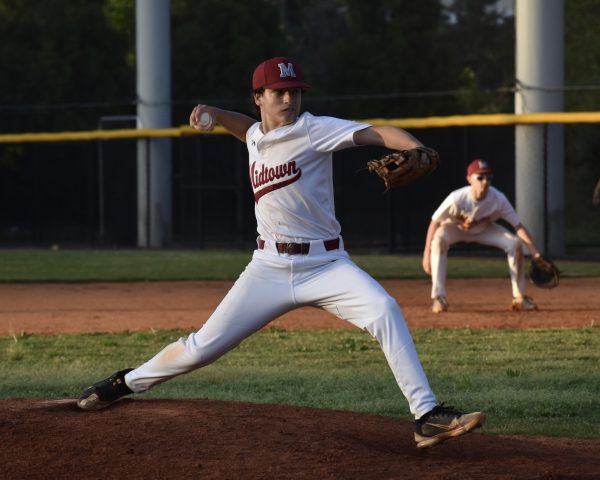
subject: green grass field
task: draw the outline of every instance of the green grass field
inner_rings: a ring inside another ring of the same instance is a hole
[[[504,434],[536,434],[581,437],[599,437],[600,339],[598,328],[517,331],[507,330],[431,329],[414,331],[413,335],[432,386],[440,400],[468,409],[484,409],[491,416],[486,432]],[[272,329],[253,336],[212,365],[161,385],[142,397],[185,398],[204,398],[298,405],[409,417],[406,402],[398,389],[377,343],[366,333],[358,331],[292,332]],[[136,366],[167,344],[186,334],[178,331],[79,335],[0,337],[0,398],[17,397],[75,397],[89,383],[127,366]]]
[[[418,329],[413,331],[414,339],[433,388],[440,400],[465,409],[483,409],[490,414],[486,432],[501,434],[553,435],[600,438],[600,327],[524,330]],[[271,329],[252,336],[237,348],[210,366],[170,381],[143,395],[147,397],[185,398],[205,398],[299,405],[410,417],[405,400],[399,391],[377,343],[366,333],[359,331],[290,332],[279,329]],[[157,332],[42,336],[26,334],[0,337],[0,398],[21,397],[75,397],[88,384],[121,368],[137,365],[186,332],[157,330]],[[142,251],[138,252],[48,251],[2,251],[0,255],[0,282],[87,281],[233,279],[249,259],[248,253]],[[355,261],[378,278],[421,278],[419,257],[380,256],[356,256]],[[450,277],[506,276],[505,260],[501,258],[450,258]],[[568,276],[600,276],[600,264],[596,262],[556,262]]]
[[[197,251],[173,250],[0,250],[0,282],[50,282],[143,281],[204,280],[232,280],[236,278],[251,258],[251,251],[199,250]],[[373,276],[380,279],[403,278],[409,279],[428,278],[421,269],[421,256],[389,255],[351,255],[354,261]],[[505,257],[499,255],[492,257],[465,257],[449,255],[448,278],[507,277],[507,265]],[[600,261],[585,261],[565,260],[556,262],[564,277],[600,277]]]

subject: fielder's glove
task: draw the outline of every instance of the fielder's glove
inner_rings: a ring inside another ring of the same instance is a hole
[[[560,272],[554,264],[549,258],[542,256],[532,258],[529,269],[529,275],[530,279],[537,287],[544,288],[553,288],[559,285]]]
[[[419,147],[412,149],[399,151],[384,155],[381,159],[370,160],[367,164],[368,170],[377,174],[384,182],[386,191],[393,188],[406,186],[431,173],[437,168],[439,161],[439,154],[434,150],[427,147]]]

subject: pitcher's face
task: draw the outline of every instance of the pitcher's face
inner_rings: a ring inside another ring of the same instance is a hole
[[[267,88],[261,93],[255,94],[254,101],[261,111],[261,120],[263,124],[268,130],[291,124],[296,120],[300,113],[301,106],[302,92],[300,88],[272,89]]]

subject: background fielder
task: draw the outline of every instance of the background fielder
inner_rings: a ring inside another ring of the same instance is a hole
[[[378,340],[396,380],[416,419],[415,439],[419,447],[426,447],[465,433],[483,424],[486,415],[480,412],[464,414],[449,407],[438,406],[420,362],[400,307],[381,285],[352,262],[344,249],[340,226],[334,214],[332,172],[332,152],[358,145],[377,145],[395,149],[409,149],[421,146],[420,142],[402,129],[389,126],[377,127],[331,117],[316,117],[308,113],[300,114],[302,91],[308,88],[298,64],[287,58],[277,57],[261,63],[255,70],[253,77],[253,99],[260,112],[261,122],[241,114],[203,105],[196,106],[190,116],[190,126],[200,129],[211,129],[217,122],[247,145],[249,156],[249,174],[254,194],[258,239],[252,259],[221,303],[200,330],[167,346],[147,362],[135,369],[122,370],[86,389],[77,403],[81,409],[88,410],[104,408],[125,394],[142,392],[166,380],[209,364],[279,316],[295,308],[308,305],[318,307],[367,331]],[[200,121],[206,112],[215,120],[203,128]]]
[[[511,306],[512,310],[534,310],[538,308],[531,298],[525,295],[525,280],[524,259],[521,241],[525,243],[534,258],[540,256],[540,252],[526,228],[522,225],[516,212],[504,194],[492,186],[493,172],[491,166],[485,160],[477,159],[468,164],[466,180],[470,185],[451,192],[434,213],[427,232],[422,262],[424,271],[431,275],[432,281],[431,297],[433,301],[432,310],[435,314],[448,310],[446,290],[447,256],[450,246],[458,242],[473,242],[500,248],[507,254],[513,298]],[[516,235],[495,223],[499,219],[503,219],[514,227]]]

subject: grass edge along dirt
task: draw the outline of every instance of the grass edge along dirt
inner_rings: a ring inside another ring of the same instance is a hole
[[[231,250],[60,250],[0,250],[0,283],[55,282],[75,283],[82,282],[162,281],[217,280],[235,280],[250,260],[252,252]],[[421,255],[355,254],[350,255],[359,266],[378,279],[429,279],[421,268]],[[449,278],[504,278],[508,276],[508,269],[504,255],[484,256],[463,256],[450,254],[447,273]],[[600,261],[565,260],[555,262],[565,278],[588,277],[600,277]]]
[[[414,329],[413,336],[433,388],[440,400],[467,410],[482,409],[489,414],[486,433],[600,438],[597,426],[600,421],[597,393],[600,389],[600,327],[517,330],[501,329]],[[254,335],[212,365],[161,385],[137,398],[200,398],[295,405],[397,416],[410,419],[406,404],[395,383],[378,345],[367,333],[357,330],[295,332],[272,328]],[[0,338],[0,398],[28,397],[59,398],[75,397],[91,382],[122,368],[137,365],[165,345],[189,332],[166,330],[162,331],[43,336],[22,333]]]

